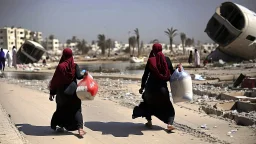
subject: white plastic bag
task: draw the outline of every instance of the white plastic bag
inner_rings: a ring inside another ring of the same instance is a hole
[[[173,100],[174,103],[186,101],[191,101],[193,99],[193,95],[192,80],[190,75],[186,72],[185,72],[183,68],[182,68],[180,73],[177,68],[174,73],[172,75],[170,79],[170,83],[172,96]]]

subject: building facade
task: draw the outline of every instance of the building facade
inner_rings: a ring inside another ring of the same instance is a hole
[[[48,50],[57,51],[58,51],[60,47],[60,43],[58,39],[47,39],[47,41],[46,46]]]
[[[17,46],[16,47],[18,50],[23,44],[26,40],[30,40],[35,41],[39,43],[41,43],[43,39],[42,36],[42,32],[36,32],[28,30],[23,28],[9,27],[3,27],[5,28],[0,28],[0,47],[6,49],[11,50],[13,46]]]

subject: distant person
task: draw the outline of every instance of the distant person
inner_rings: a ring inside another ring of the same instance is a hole
[[[188,63],[191,64],[192,63],[193,55],[191,50],[190,52],[188,60]]]
[[[75,91],[73,95],[69,95],[64,92],[68,88],[73,91],[77,87],[70,86],[72,87],[68,87],[73,83],[77,83],[77,79],[83,79],[84,76],[87,76],[88,73],[86,71],[83,76],[82,74],[81,76],[79,67],[74,61],[72,54],[72,50],[68,48],[67,48],[63,50],[63,54],[54,74],[49,86],[50,91],[50,95],[49,100],[53,101],[55,94],[56,98],[57,108],[52,117],[51,122],[51,128],[59,132],[63,132],[64,128],[69,131],[79,130],[78,131],[78,132],[81,137],[86,133],[83,129],[83,117],[81,111],[81,101],[77,96]],[[58,126],[59,128],[56,127]]]
[[[195,55],[194,53],[195,61],[195,67],[200,67],[200,55],[197,49],[195,49]]]
[[[9,51],[8,51],[6,55],[7,62],[7,66],[10,67],[11,67],[11,57]]]
[[[0,53],[0,71],[4,71],[5,67],[5,54],[3,50],[3,48],[1,48]]]
[[[171,131],[175,129],[173,125],[175,115],[175,111],[171,101],[170,100],[169,92],[168,90],[167,83],[170,79],[170,76],[174,71],[171,60],[162,53],[162,48],[161,44],[157,43],[155,44],[154,44],[145,68],[145,70],[142,78],[141,87],[139,91],[142,95],[143,102],[142,102],[137,106],[134,108],[132,118],[134,119],[138,117],[145,117],[147,121],[148,122],[144,125],[147,126],[145,127],[152,128],[152,120],[151,116],[153,115],[155,116],[162,121],[167,124],[167,131]],[[143,90],[145,90],[144,94]]]
[[[17,68],[17,50],[15,46],[13,46],[12,55],[12,65],[16,70]]]
[[[46,66],[46,59],[43,59],[42,64],[43,62],[43,66]]]

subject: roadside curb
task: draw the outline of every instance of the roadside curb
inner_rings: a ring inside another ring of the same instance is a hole
[[[12,122],[10,117],[11,117],[6,111],[0,103],[0,114],[1,118],[0,119],[1,121],[0,126],[0,130],[2,133],[0,137],[0,144],[1,143],[6,144],[4,143],[11,144],[29,144],[29,143],[19,131],[13,122]],[[3,137],[2,139],[1,137],[2,135]],[[2,141],[3,139],[3,143]],[[7,129],[9,130],[6,130]]]

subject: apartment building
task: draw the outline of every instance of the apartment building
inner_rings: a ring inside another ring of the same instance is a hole
[[[50,50],[55,51],[59,50],[60,46],[60,44],[59,40],[54,38],[55,39],[47,39],[46,43],[47,41],[46,46],[49,51]]]
[[[41,43],[43,39],[42,36],[42,32],[36,32],[28,30],[23,28],[9,27],[3,27],[5,28],[0,28],[0,47],[6,49],[11,50],[13,46],[16,46],[18,50],[26,40],[32,40]]]

